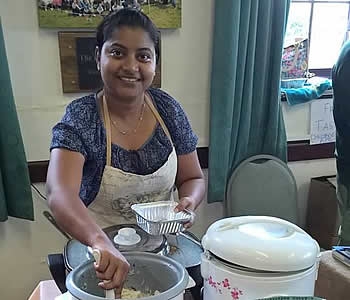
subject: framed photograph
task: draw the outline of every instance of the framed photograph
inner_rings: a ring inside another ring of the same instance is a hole
[[[94,55],[96,43],[95,32],[84,32],[80,31],[78,32],[58,32],[59,49],[61,70],[62,86],[64,93],[93,92],[101,88],[102,84],[100,73],[97,69]],[[157,88],[161,88],[161,60],[159,60],[156,68],[156,72],[152,86]]]
[[[177,28],[181,27],[182,4],[182,0],[37,0],[38,6],[38,10],[39,26],[46,28],[88,28],[95,29],[105,15],[117,10],[128,7],[140,10],[150,17],[158,28]]]

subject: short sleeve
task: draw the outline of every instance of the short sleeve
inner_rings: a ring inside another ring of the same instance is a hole
[[[154,98],[158,110],[164,122],[168,129],[175,147],[176,153],[180,155],[188,154],[196,150],[198,139],[197,135],[193,131],[189,120],[180,104],[172,97],[163,91],[158,89],[151,90],[151,94]]]
[[[79,123],[80,119],[77,115],[77,111],[74,107],[73,102],[67,106],[66,112],[61,121],[54,126],[52,130],[52,139],[50,149],[50,151],[55,148],[64,148],[72,151],[81,153],[87,159],[87,153],[86,148],[83,141],[82,135],[79,131]]]

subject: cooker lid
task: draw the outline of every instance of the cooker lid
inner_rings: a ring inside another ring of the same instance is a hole
[[[166,239],[163,235],[157,236],[152,236],[148,234],[135,224],[121,224],[105,228],[103,230],[114,244],[117,249],[122,252],[135,251],[158,253],[164,249],[166,245]],[[76,240],[70,240],[65,247],[64,250],[65,265],[68,270],[72,270],[83,262],[92,259],[92,255],[87,246],[84,245]],[[128,233],[132,228],[133,235],[131,235],[132,242],[128,239],[119,238],[124,235],[119,233],[124,233],[126,228]]]
[[[201,262],[201,254],[204,253],[200,243],[194,235],[187,231],[179,234],[170,234],[166,235],[167,241],[167,246],[164,252],[164,255],[173,259],[181,264],[186,268],[190,268],[195,266],[199,266]]]
[[[157,253],[164,249],[166,245],[166,240],[163,235],[155,236],[150,235],[143,230],[136,224],[120,224],[109,227],[103,229],[107,236],[111,239],[118,250],[122,252],[135,251],[148,252]],[[130,239],[126,239],[122,238],[123,234],[121,234],[126,228],[128,231],[133,230],[133,234],[129,236],[133,241],[129,243]]]
[[[320,250],[317,242],[310,237],[307,233],[297,226],[287,221],[275,217],[257,216],[244,216],[227,218],[217,221],[210,226],[202,240],[202,244],[205,250],[209,251],[219,258],[234,264],[253,269],[265,271],[284,272],[297,271],[309,268],[315,263]]]

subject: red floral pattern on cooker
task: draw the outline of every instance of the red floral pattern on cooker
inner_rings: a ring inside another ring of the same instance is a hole
[[[226,278],[222,281],[216,282],[218,281],[214,280],[212,276],[208,276],[210,277],[204,280],[207,282],[208,282],[209,286],[210,286],[217,291],[215,292],[221,294],[223,293],[223,290],[228,290],[233,300],[239,300],[243,293],[240,289],[236,287],[232,287],[228,278]]]

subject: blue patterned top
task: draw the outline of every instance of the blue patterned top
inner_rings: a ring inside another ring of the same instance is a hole
[[[52,140],[50,150],[57,148],[63,148],[81,153],[85,158],[82,182],[80,192],[80,196],[86,205],[89,205],[95,198],[98,193],[106,160],[106,132],[99,114],[95,94],[92,94],[73,101],[67,106],[65,114],[60,122],[55,125],[52,131]],[[126,172],[142,175],[151,174],[161,167],[167,160],[172,150],[171,143],[159,123],[150,138],[137,150],[127,150],[117,145],[112,144],[112,158],[111,162],[112,166],[120,169]],[[168,129],[175,147],[177,155],[187,154],[195,151],[197,144],[198,138],[192,130],[189,122],[182,108],[178,102],[165,92],[159,89],[148,89],[149,93],[152,98],[159,113]]]

